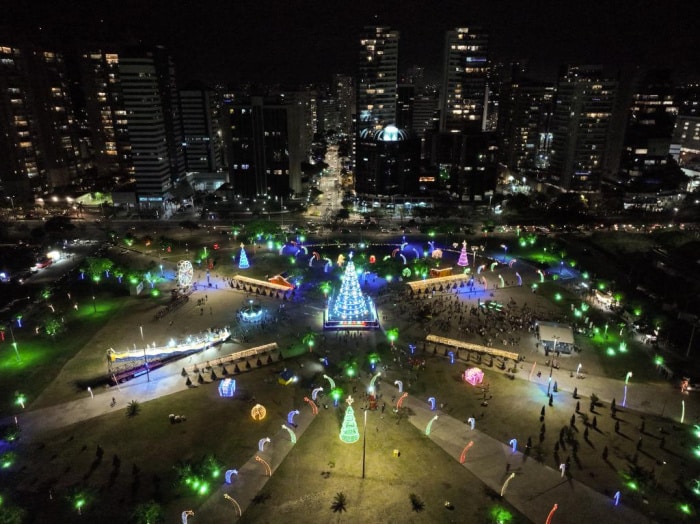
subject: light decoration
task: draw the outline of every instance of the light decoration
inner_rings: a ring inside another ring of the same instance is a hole
[[[375,392],[375,382],[381,375],[380,371],[372,377],[368,390],[370,394],[374,394]]]
[[[350,395],[346,401],[349,407],[346,410],[339,437],[342,442],[349,443],[353,443],[358,441],[360,436],[357,424],[352,406],[353,400],[351,396]]]
[[[470,441],[465,447],[462,452],[459,459],[460,463],[460,464],[464,464],[466,459],[466,455],[470,448],[474,445],[474,441]]]
[[[463,376],[464,380],[473,386],[476,386],[482,383],[484,377],[484,373],[481,369],[473,367],[475,368],[470,368],[465,371]]]
[[[554,514],[558,508],[558,504],[555,503],[552,508],[546,520],[546,523],[544,524],[551,524],[552,519]]]
[[[515,275],[517,279],[519,288],[521,285],[522,287],[522,279],[521,275],[517,272],[516,271]]]
[[[329,376],[324,374],[323,377],[325,379],[328,381],[330,386],[331,390],[335,389],[336,387],[335,381],[330,377]],[[315,398],[312,392],[312,397],[315,401]]]
[[[315,388],[312,392],[312,397],[313,401],[316,401],[318,393],[323,391],[325,389],[322,387],[317,387],[319,388]]]
[[[242,512],[240,506],[237,501],[227,494],[224,494],[223,497],[227,500],[232,503],[233,506],[237,509],[239,517],[242,516]]]
[[[613,497],[615,507],[616,506],[618,506],[620,501],[621,493],[620,491],[617,491]]]
[[[189,260],[182,260],[177,262],[177,275],[178,283],[180,287],[188,287],[192,284],[193,278],[193,266]]]
[[[264,419],[266,415],[266,408],[260,404],[256,404],[251,410],[251,416],[253,419],[258,421]]]
[[[398,400],[397,403],[396,407],[397,409],[401,409],[403,402],[408,396],[408,392],[404,392]]]
[[[318,408],[314,401],[308,398],[309,397],[304,397],[304,401],[309,404],[312,410],[313,415],[317,415],[318,413]]]
[[[272,440],[268,437],[266,437],[259,440],[258,447],[260,452],[263,452],[265,444],[272,442],[270,441]]]
[[[242,248],[241,249],[239,257],[239,266],[238,264],[239,269],[247,269],[250,267],[246,252],[244,248],[244,244],[242,242],[240,246]]]
[[[402,393],[403,391],[403,382],[399,380],[396,380],[394,383],[397,387],[399,391],[399,393]]]
[[[329,299],[325,314],[324,328],[329,329],[377,329],[379,325],[378,317],[373,302],[362,293],[351,253],[349,256],[339,292]]]
[[[509,483],[510,483],[515,476],[515,473],[511,473],[510,475],[505,481],[502,487],[501,492],[501,497],[503,497],[504,496]]]
[[[438,248],[439,249],[434,249],[431,254],[431,257],[434,259],[441,259],[443,256],[443,252],[442,250]],[[418,255],[417,258],[419,258]]]
[[[623,398],[622,405],[624,407],[626,406],[626,402],[628,385],[629,379],[634,375],[631,371],[626,374],[625,381]]]
[[[228,378],[221,381],[218,387],[219,396],[228,398],[233,397],[236,389],[236,383],[235,379]]]
[[[299,410],[293,410],[288,413],[287,422],[290,426],[293,426],[294,424],[294,418],[295,416],[300,414]]]
[[[297,440],[296,436],[293,430],[284,424],[282,424],[281,427],[287,431],[289,433],[291,441],[292,444],[296,444]]]
[[[467,254],[467,245],[466,241],[462,241],[462,247],[457,264],[459,265],[457,266],[465,267],[469,265],[469,262]]]
[[[440,417],[437,415],[435,415],[428,423],[426,426],[425,433],[426,436],[429,436],[432,428],[433,423]]]
[[[238,471],[235,469],[230,469],[225,472],[225,480],[226,484],[231,484],[233,479],[233,475],[239,476],[238,475]]]
[[[469,419],[468,417],[467,423],[470,424],[471,430],[474,430],[475,426],[475,418],[471,417]]]
[[[517,449],[517,439],[511,439],[508,444],[512,446],[512,453],[516,453]]]
[[[259,456],[255,455],[255,460],[264,466],[268,477],[271,477],[271,468],[269,464],[263,459]]]
[[[433,411],[434,411],[436,407],[436,401],[435,397],[432,397],[428,398],[428,403],[430,404],[432,412]]]
[[[190,516],[194,516],[195,512],[191,510],[187,510],[182,512],[181,517],[182,524],[187,524],[188,518]]]

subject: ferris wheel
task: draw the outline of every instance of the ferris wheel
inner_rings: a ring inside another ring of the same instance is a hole
[[[179,286],[184,287],[188,287],[192,284],[193,278],[193,267],[190,261],[186,260],[180,260],[177,265],[177,274],[178,282]]]

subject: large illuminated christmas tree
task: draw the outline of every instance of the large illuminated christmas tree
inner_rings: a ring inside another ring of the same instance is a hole
[[[250,267],[249,264],[248,258],[244,248],[244,244],[241,244],[241,252],[239,258],[239,269],[246,269]]]
[[[464,242],[463,240],[462,247],[459,258],[457,264],[462,267],[468,266],[469,264],[466,248],[467,248],[467,244],[465,240]]]
[[[339,292],[330,298],[324,324],[327,329],[371,329],[379,327],[378,321],[374,305],[371,300],[362,293],[355,266],[350,253]]]
[[[359,440],[360,436],[356,420],[354,415],[354,411],[351,405],[353,402],[351,395],[346,401],[348,405],[341,428],[340,434],[339,436],[342,441],[346,443],[353,443]]]

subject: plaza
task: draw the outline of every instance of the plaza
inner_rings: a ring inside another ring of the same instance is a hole
[[[537,343],[534,321],[544,318],[565,320],[565,311],[529,286],[438,287],[416,295],[409,287],[370,275],[357,280],[363,292],[373,299],[382,330],[323,330],[325,297],[308,282],[287,298],[232,284],[239,268],[218,271],[194,270],[195,289],[187,303],[155,321],[152,305],[140,298],[125,298],[126,302],[32,403],[30,410],[18,414],[23,446],[32,453],[32,472],[18,483],[22,492],[34,493],[38,513],[57,511],[44,495],[95,483],[83,512],[103,510],[116,517],[121,510],[118,500],[143,500],[140,487],[105,465],[89,466],[93,458],[80,450],[95,447],[129,462],[138,470],[171,478],[173,465],[212,453],[222,460],[222,469],[238,471],[232,482],[211,481],[205,495],[159,489],[169,519],[176,519],[185,508],[195,512],[190,521],[216,522],[242,514],[241,521],[265,522],[282,515],[302,521],[323,520],[333,512],[328,508],[338,491],[347,495],[347,518],[352,521],[370,520],[374,514],[387,521],[410,518],[426,521],[498,522],[489,512],[510,515],[513,522],[543,521],[557,503],[556,522],[578,522],[585,519],[644,522],[645,495],[628,486],[640,479],[618,476],[632,462],[638,470],[649,471],[664,463],[654,481],[673,489],[671,467],[680,468],[686,432],[679,425],[679,393],[662,381],[625,384],[625,407],[621,379],[605,377],[594,348],[585,342],[581,353],[562,356],[554,369]],[[104,348],[161,343],[208,330],[215,326],[230,326],[232,338],[117,386],[76,390],[75,378],[105,374]],[[347,444],[337,438],[349,394],[356,398],[355,417],[367,447],[365,478],[361,476],[361,443]],[[536,272],[522,265],[483,272],[483,279],[516,282],[516,270],[526,283],[540,280]],[[250,257],[260,277],[282,269],[278,253]],[[217,395],[217,383],[233,373],[237,390],[227,404]],[[463,381],[464,370],[475,365],[484,371],[483,383],[474,387]],[[266,314],[258,320],[238,321],[237,314],[251,305],[251,299]],[[282,387],[276,377],[285,369],[293,369],[300,382]],[[687,421],[697,421],[697,405],[688,398],[683,415]],[[265,419],[251,422],[249,411],[257,404],[267,407]],[[148,459],[141,453],[156,440],[161,441],[159,457]],[[130,401],[141,405],[141,415],[124,419]],[[260,357],[245,351],[269,344],[275,350]],[[658,511],[676,512],[666,498],[657,499]],[[61,513],[67,522],[81,518],[74,510]],[[82,463],[91,472],[87,483],[79,477]],[[370,382],[377,388],[372,411],[368,389]],[[608,411],[613,398],[620,409],[613,419]],[[419,497],[423,509],[415,509],[407,495]],[[594,393],[601,403],[589,411],[588,402]],[[511,472],[516,474],[505,493],[499,495]],[[169,414],[186,419],[173,426]],[[295,410],[294,426],[285,423]],[[256,457],[270,466],[268,475]],[[470,496],[480,503],[463,504]]]

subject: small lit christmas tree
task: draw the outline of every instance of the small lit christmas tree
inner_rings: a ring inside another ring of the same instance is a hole
[[[346,401],[348,405],[341,428],[340,434],[339,436],[342,441],[346,443],[353,443],[359,441],[360,435],[352,406],[353,400],[350,395]]]
[[[464,242],[463,240],[462,247],[459,258],[457,264],[462,267],[468,266],[469,264],[466,248],[467,248],[467,244],[465,240]]]
[[[249,264],[246,252],[245,253],[244,245],[245,244],[241,243],[241,252],[239,258],[239,269],[246,269],[250,267]]]

